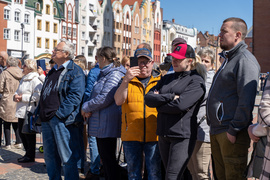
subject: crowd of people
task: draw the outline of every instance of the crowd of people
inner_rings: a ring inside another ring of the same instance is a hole
[[[152,58],[152,49],[149,44],[143,43],[138,45],[133,58],[125,57],[120,62],[114,49],[107,46],[99,48],[96,53],[96,63],[90,71],[86,71],[86,58],[81,55],[74,57],[74,45],[69,41],[62,38],[52,53],[52,59],[44,72],[34,60],[26,59],[21,69],[17,58],[10,57],[4,52],[0,52],[0,92],[2,96],[0,102],[0,125],[4,124],[4,129],[6,149],[11,149],[10,134],[11,124],[15,132],[16,140],[14,147],[21,148],[23,144],[26,154],[18,159],[19,163],[35,162],[35,154],[36,134],[24,134],[22,129],[25,118],[25,111],[33,112],[33,118],[40,120],[43,134],[44,157],[48,175],[50,179],[61,179],[61,171],[62,167],[65,179],[78,180],[80,172],[86,175],[80,178],[96,180],[102,175],[108,180],[118,180],[125,179],[116,156],[117,139],[121,138],[128,176],[128,180],[138,180],[147,179],[151,180],[212,179],[246,179],[245,172],[247,168],[248,152],[251,138],[256,143],[262,135],[267,137],[270,143],[270,136],[268,130],[270,119],[269,83],[267,79],[259,110],[260,117],[257,124],[251,125],[253,118],[252,113],[255,101],[260,71],[260,67],[255,57],[247,50],[247,46],[244,41],[247,31],[247,26],[244,20],[237,18],[229,18],[224,20],[220,32],[220,47],[224,50],[219,54],[223,63],[218,70],[214,70],[215,53],[212,49],[207,47],[202,49],[196,54],[193,48],[182,38],[177,38],[172,41],[172,49],[165,59],[164,63],[157,67]],[[270,169],[269,156],[269,145],[265,151],[265,160],[261,167],[261,179],[269,179]],[[87,145],[90,150],[90,166],[88,172],[84,172]],[[210,162],[212,162],[212,175],[210,175]]]

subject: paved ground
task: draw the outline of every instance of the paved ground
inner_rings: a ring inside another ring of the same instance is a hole
[[[0,180],[44,180],[49,179],[47,175],[47,173],[42,153],[38,152],[38,148],[43,144],[37,144],[36,159],[36,161],[32,163],[18,163],[17,160],[20,157],[24,155],[25,151],[22,149],[17,149],[13,147],[11,150],[6,150],[3,148],[0,149]]]

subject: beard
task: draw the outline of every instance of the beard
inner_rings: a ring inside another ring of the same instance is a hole
[[[220,43],[221,50],[222,49],[226,51],[227,50],[229,50],[229,49],[228,45],[225,45]]]

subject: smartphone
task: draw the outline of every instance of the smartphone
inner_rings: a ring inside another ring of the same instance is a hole
[[[130,57],[130,67],[138,66],[138,59],[135,57]]]
[[[44,59],[39,59],[41,60],[37,60],[37,69],[39,66],[44,70],[42,71],[46,71],[46,64]]]

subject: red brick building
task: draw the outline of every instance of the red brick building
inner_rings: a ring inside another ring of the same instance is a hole
[[[268,0],[254,0],[253,3],[253,53],[257,59],[261,67],[261,72],[263,73],[270,72],[270,64],[269,62],[270,58],[269,54],[270,44],[270,22],[269,24],[270,16],[270,1]]]
[[[7,6],[7,3],[2,1],[0,1],[0,17],[3,17],[0,20],[0,37],[1,41],[0,46],[0,51],[7,51],[7,38],[4,39],[4,28],[7,28],[7,21],[9,20],[5,19],[4,12],[4,7]],[[9,15],[10,17],[10,12]]]

